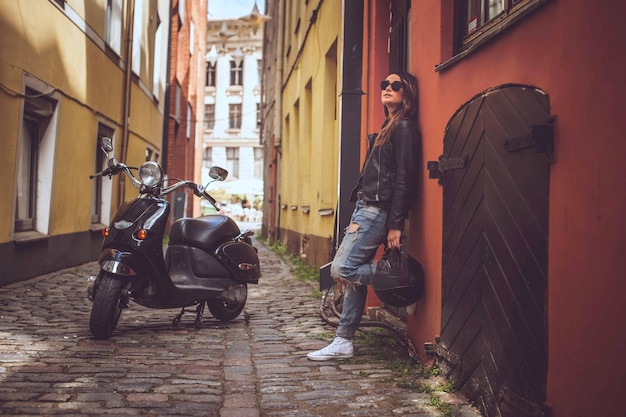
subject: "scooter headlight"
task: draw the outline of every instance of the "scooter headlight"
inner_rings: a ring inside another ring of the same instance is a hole
[[[150,187],[154,187],[160,184],[163,178],[163,173],[162,169],[159,164],[153,161],[147,161],[140,166],[139,171],[139,177],[141,181],[145,186]]]

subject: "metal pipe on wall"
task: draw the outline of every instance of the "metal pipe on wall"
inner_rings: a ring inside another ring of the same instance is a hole
[[[339,199],[337,212],[336,245],[338,247],[343,236],[342,231],[348,226],[354,205],[350,200],[350,193],[358,179],[360,167],[360,153],[354,151],[360,147],[361,129],[361,98],[364,93],[362,89],[362,70],[363,28],[364,4],[360,1],[343,0],[343,34],[344,42],[342,54],[342,79],[340,131]]]
[[[133,34],[134,10],[135,4],[134,0],[127,0],[126,6],[126,17],[125,52],[125,69],[123,89],[122,129],[122,136],[120,160],[125,163],[127,162],[126,157],[127,157],[130,128],[129,124],[130,112],[131,88],[132,58]],[[119,174],[118,204],[121,205],[125,199],[125,176]]]

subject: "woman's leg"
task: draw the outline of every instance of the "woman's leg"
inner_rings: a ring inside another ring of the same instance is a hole
[[[361,321],[367,297],[367,285],[346,285],[344,292],[343,306],[338,327],[335,335],[347,339],[353,339],[356,331]]]
[[[331,276],[352,282],[356,285],[347,285],[344,295],[343,307],[336,335],[348,339],[352,339],[361,321],[367,295],[367,287],[375,270],[372,261],[379,247],[385,240],[387,233],[387,229],[385,225],[386,217],[386,211],[372,206],[365,206],[359,199],[343,240],[331,266]]]
[[[340,278],[358,284],[369,284],[375,269],[372,261],[379,247],[385,240],[388,231],[385,225],[387,212],[377,207],[363,205],[362,201],[358,200],[349,225],[346,229],[344,237],[331,265],[331,276],[336,279]]]

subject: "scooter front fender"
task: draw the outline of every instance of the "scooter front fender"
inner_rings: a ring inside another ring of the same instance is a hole
[[[103,251],[99,257],[99,261],[102,270],[113,274],[125,276],[133,276],[137,275],[137,271],[133,268],[132,253],[118,250],[113,248],[108,249]]]
[[[151,297],[155,295],[157,290],[156,284],[148,277],[152,276],[152,271],[148,270],[145,259],[142,258],[140,254],[135,251],[126,251],[115,248],[108,248],[102,251],[98,260],[101,270],[115,275],[121,278],[130,279],[134,291],[141,290],[143,297]]]
[[[127,276],[133,276],[137,275],[133,269],[127,265],[119,261],[107,260],[109,261],[104,261],[101,265],[102,270],[113,274]]]

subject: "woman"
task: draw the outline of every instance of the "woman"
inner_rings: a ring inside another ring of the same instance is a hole
[[[378,134],[368,135],[369,149],[358,182],[351,195],[351,201],[356,201],[356,205],[342,242],[331,265],[331,275],[336,281],[346,285],[342,312],[334,341],[323,349],[308,353],[309,360],[322,361],[353,356],[353,339],[362,317],[367,295],[367,286],[376,269],[373,260],[379,246],[383,244],[390,248],[400,248],[402,231],[416,193],[415,181],[418,143],[420,139],[418,124],[418,99],[417,80],[413,75],[403,72],[392,72],[381,83],[381,99],[387,119]]]

